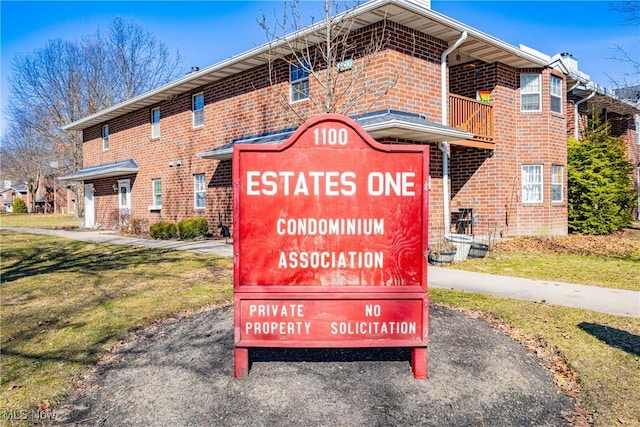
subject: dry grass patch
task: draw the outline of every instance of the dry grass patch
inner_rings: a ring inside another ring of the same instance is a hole
[[[548,238],[532,237],[515,239],[501,242],[495,245],[490,253],[483,259],[471,259],[453,264],[451,268],[494,274],[599,286],[630,290],[640,291],[640,229],[628,229],[604,236],[571,235],[562,237]]]
[[[0,311],[2,319],[2,378],[0,384],[0,401],[4,411],[22,411],[57,403],[71,386],[76,375],[92,365],[129,331],[184,311],[211,305],[230,304],[233,297],[231,259],[183,252],[134,248],[127,246],[91,244],[54,237],[3,232],[1,234],[3,251],[0,265],[2,296]]]

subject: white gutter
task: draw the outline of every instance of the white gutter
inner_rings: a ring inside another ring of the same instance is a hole
[[[366,125],[362,125],[363,129],[369,133],[374,133],[378,131],[384,131],[392,128],[409,131],[433,134],[443,137],[448,137],[458,139],[469,139],[473,136],[471,133],[448,128],[443,129],[438,126],[430,126],[422,124],[409,123],[399,120],[394,119],[381,123],[377,123]]]
[[[594,89],[592,93],[588,96],[578,101],[574,104],[574,135],[575,139],[579,139],[579,105],[586,101],[587,101],[596,95],[596,90]]]
[[[448,127],[448,97],[447,74],[447,56],[466,40],[468,35],[467,31],[463,31],[459,39],[451,46],[444,51],[441,56],[441,94],[442,116],[442,124]],[[444,229],[446,235],[450,229],[450,202],[449,179],[449,155],[450,149],[448,141],[442,141],[439,145],[440,150],[442,151],[443,161],[442,169],[443,173],[442,182],[443,189]]]
[[[547,66],[551,58],[547,55],[529,48],[522,49],[508,43],[445,15],[430,8],[425,8],[425,6],[414,0],[381,0],[381,2],[393,4],[393,3],[400,4],[411,10],[448,27],[463,33],[469,33],[473,38],[485,43],[498,47],[498,48],[531,62],[536,63],[540,66]]]
[[[194,73],[190,73],[179,79],[100,111],[68,124],[61,127],[62,130],[72,130],[77,129],[85,123],[111,113],[153,97],[169,92],[173,89],[178,89],[184,84],[228,67],[238,66],[244,61],[258,58],[253,67],[267,63],[261,56],[270,51],[288,50],[288,46],[295,44],[295,41],[312,35],[326,26],[324,20],[279,38],[273,43],[268,42],[237,55],[231,57],[219,63],[209,66]],[[360,5],[355,8],[344,11],[332,18],[336,23],[352,15],[356,17],[361,14],[377,8],[384,4],[396,2],[394,0],[373,0]],[[176,93],[183,93],[192,89],[182,89]],[[357,8],[357,13],[352,11]],[[202,83],[194,87],[206,84]]]
[[[63,130],[81,130],[99,123],[110,120],[121,115],[143,108],[165,99],[169,96],[184,93],[222,78],[266,63],[264,55],[272,49],[276,51],[287,50],[288,44],[295,44],[295,39],[303,39],[307,36],[311,37],[314,33],[324,28],[324,20],[278,39],[270,45],[266,43],[240,54],[185,76],[175,81],[70,123],[62,127]],[[361,4],[355,8],[343,12],[332,19],[337,22],[350,18],[356,19],[360,16],[365,16],[369,13],[373,13],[381,19],[385,16],[385,7],[400,7],[423,18],[427,18],[456,31],[468,33],[476,40],[543,67],[549,63],[548,55],[543,58],[540,54],[518,48],[415,2],[415,0],[371,0]],[[218,78],[213,74],[219,74]],[[318,41],[322,40],[321,36]]]

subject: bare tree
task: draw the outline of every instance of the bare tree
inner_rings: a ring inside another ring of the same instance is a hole
[[[635,46],[630,49],[619,45],[615,47],[616,54],[612,59],[617,62],[626,64],[630,67],[630,71],[618,76],[608,76],[617,88],[628,88],[634,86],[640,85],[640,36]],[[640,2],[635,1],[617,1],[611,3],[611,8],[623,15],[623,19],[622,24],[637,27],[640,25]]]
[[[366,71],[371,69],[377,54],[385,49],[389,35],[385,20],[373,30],[358,37],[354,37],[360,29],[353,12],[359,1],[348,2],[331,0],[324,0],[321,21],[315,23],[315,18],[311,17],[311,23],[306,25],[302,16],[303,12],[299,0],[285,1],[283,15],[270,25],[264,12],[257,22],[266,34],[269,46],[268,59],[270,87],[276,91],[279,102],[283,108],[292,112],[301,123],[314,113],[337,113],[345,115],[367,111],[396,85],[401,70],[395,70],[383,79],[376,79]],[[317,91],[310,91],[309,85],[293,89],[293,93],[278,88],[277,83],[283,66],[293,67],[304,75],[308,75]],[[297,92],[304,92],[314,107],[310,110],[302,110],[291,105],[290,96]]]
[[[55,161],[67,172],[79,170],[82,166],[82,135],[78,132],[63,132],[60,127],[169,82],[180,75],[181,57],[177,51],[173,56],[164,43],[157,41],[153,35],[137,26],[117,18],[112,21],[105,36],[100,30],[78,41],[51,40],[43,47],[28,54],[20,54],[13,58],[9,82],[11,102],[7,113],[9,125],[12,129],[20,129],[27,135],[36,135],[39,142],[45,141],[56,148],[55,155],[63,157]],[[17,138],[15,134],[6,140],[12,144],[24,143],[28,145],[32,140],[26,138]],[[82,208],[81,203],[77,203],[77,215]],[[81,188],[79,188],[78,201],[82,200]],[[11,162],[12,166],[25,162]],[[18,178],[16,169],[12,174]],[[22,149],[14,153],[23,153]]]
[[[14,120],[10,122],[9,126],[3,137],[1,149],[3,170],[12,178],[25,183],[30,197],[29,211],[34,213],[37,192],[44,179],[50,176],[57,157],[55,142],[45,134],[41,133],[41,129],[46,126],[46,118],[36,109],[24,110],[20,116],[14,111]]]
[[[111,23],[105,49],[108,53],[107,70],[112,70],[111,75],[114,82],[114,101],[119,102],[148,91],[176,78],[176,73],[182,61],[179,51],[172,55],[164,43],[159,41],[149,32],[134,24],[126,22],[119,18],[115,18]]]

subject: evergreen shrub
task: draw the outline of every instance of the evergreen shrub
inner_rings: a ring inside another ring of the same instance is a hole
[[[28,209],[26,203],[20,198],[17,198],[13,200],[12,211],[14,213],[28,213]]]
[[[164,221],[162,221],[152,224],[149,231],[150,237],[154,239],[163,239],[163,240],[176,238],[177,234],[177,228],[175,223]]]
[[[632,219],[632,210],[636,202],[636,197],[631,176],[633,168],[626,155],[626,147],[623,139],[610,136],[610,123],[603,123],[597,116],[588,123],[584,140],[568,139],[568,232],[595,235],[609,234],[628,225]]]
[[[177,229],[178,235],[180,239],[191,239],[202,238],[206,237],[206,235],[209,229],[208,221],[202,217],[193,217],[186,219],[182,220],[177,223]]]

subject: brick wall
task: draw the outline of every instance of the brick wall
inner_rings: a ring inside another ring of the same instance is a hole
[[[478,61],[451,67],[451,91],[460,95],[475,98],[477,91],[489,91],[495,115],[495,151],[452,146],[450,171],[451,179],[452,212],[461,209],[472,209],[475,218],[474,233],[483,236],[536,235],[565,235],[567,231],[566,180],[566,141],[567,123],[564,115],[550,112],[550,71],[541,69],[517,70],[500,63],[488,64]],[[542,112],[520,112],[519,78],[521,72],[542,74]],[[521,190],[521,165],[543,165],[543,202],[538,204],[523,204]],[[551,165],[564,166],[564,201],[560,203],[551,203]],[[562,109],[566,112],[566,101]]]
[[[159,221],[175,221],[192,216],[203,216],[208,219],[212,231],[216,231],[219,220],[232,227],[232,211],[231,162],[201,159],[195,155],[222,146],[235,138],[298,126],[304,119],[321,111],[312,100],[289,104],[289,65],[284,59],[273,63],[272,71],[265,65],[229,77],[116,119],[109,122],[109,150],[102,150],[101,125],[84,130],[84,167],[128,159],[134,159],[140,168],[135,176],[106,178],[94,181],[96,220],[106,226],[115,226],[118,197],[111,188],[120,179],[131,179],[132,216],[153,223]],[[354,70],[340,75],[343,80],[357,78],[367,92],[347,114],[355,114],[387,108],[423,113],[434,121],[440,121],[439,56],[446,47],[445,42],[394,23],[385,21],[355,31],[348,46],[353,50]],[[205,93],[205,126],[192,128],[192,94]],[[207,185],[205,210],[194,208],[194,174],[204,174]],[[152,179],[162,179],[162,210],[152,210]],[[150,112],[153,107],[160,107],[160,138],[151,138]],[[384,42],[375,54],[365,55],[374,34]],[[320,92],[322,82],[311,79],[310,84],[312,96]]]
[[[271,73],[268,66],[260,66],[183,94],[109,122],[111,148],[103,152],[99,125],[84,131],[85,167],[131,158],[139,164],[139,173],[131,177],[132,215],[153,222],[162,220],[173,221],[200,214],[208,219],[212,231],[217,231],[219,221],[232,228],[231,162],[200,159],[196,154],[219,147],[235,138],[298,126],[304,119],[322,111],[312,99],[289,104],[288,64],[284,59],[274,62]],[[476,219],[474,231],[477,235],[562,235],[567,233],[566,179],[566,136],[572,129],[573,104],[563,101],[563,114],[550,113],[550,76],[554,71],[545,69],[517,70],[503,64],[476,61],[449,68],[449,86],[452,93],[474,98],[478,90],[489,91],[495,115],[495,151],[457,146],[452,140],[450,168],[451,198],[450,209],[472,208]],[[340,74],[338,86],[344,88],[348,79],[357,80],[360,85],[373,90],[361,94],[354,106],[338,105],[348,115],[389,108],[424,114],[433,122],[441,122],[440,56],[447,44],[443,41],[391,22],[383,21],[355,32],[349,44],[354,61],[354,69]],[[443,229],[442,154],[436,144],[430,144],[430,239],[443,234]],[[542,111],[533,113],[520,111],[520,72],[542,74]],[[530,164],[543,165],[543,203],[522,204],[521,166]],[[118,205],[112,187],[121,177],[96,180],[95,204],[97,221],[103,222]],[[551,204],[551,165],[564,166],[564,201]],[[193,129],[191,108],[192,94],[205,93],[205,126]],[[194,209],[194,174],[204,174],[207,185],[205,209]],[[151,139],[150,110],[156,106],[161,110],[161,137]],[[162,178],[162,210],[152,210],[152,179]],[[368,44],[374,34],[381,42],[379,51],[366,53]],[[322,81],[310,80],[312,96],[321,92]],[[408,141],[390,138],[382,143],[413,143]],[[638,150],[630,146],[630,157],[638,156]]]

